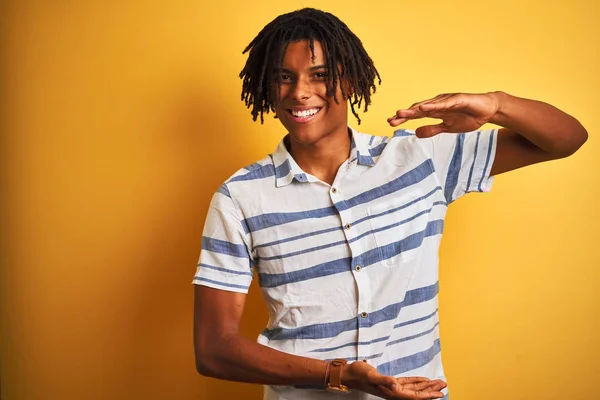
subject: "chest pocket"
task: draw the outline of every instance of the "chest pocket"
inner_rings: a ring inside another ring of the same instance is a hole
[[[432,205],[430,199],[422,199],[420,190],[407,195],[388,198],[377,203],[367,209],[372,233],[377,246],[380,263],[386,266],[396,266],[410,262],[417,258],[420,246],[424,238],[430,217]]]

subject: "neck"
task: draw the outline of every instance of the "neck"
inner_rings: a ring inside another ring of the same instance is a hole
[[[333,182],[340,166],[346,161],[349,156],[351,143],[348,128],[344,127],[334,133],[322,138],[318,142],[307,144],[293,141],[290,136],[290,146],[289,151],[292,156],[301,169],[310,174],[331,185]]]

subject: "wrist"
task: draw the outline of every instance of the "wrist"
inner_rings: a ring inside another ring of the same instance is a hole
[[[496,91],[488,93],[494,103],[495,109],[496,110],[490,119],[489,122],[497,125],[502,126],[507,116],[510,104],[510,97],[507,93],[500,91]]]
[[[353,372],[352,364],[346,364],[342,366],[341,373],[341,380],[342,384],[352,389],[356,389],[360,387],[359,379]]]

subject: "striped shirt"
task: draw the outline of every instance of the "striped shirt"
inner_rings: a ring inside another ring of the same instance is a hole
[[[204,229],[199,263],[193,283],[223,290],[246,293],[255,273],[268,307],[269,319],[266,329],[258,336],[258,343],[295,355],[328,360],[343,358],[349,361],[366,360],[383,374],[393,376],[424,376],[434,379],[445,379],[441,361],[438,315],[438,253],[447,206],[467,192],[489,192],[493,179],[490,174],[495,153],[497,129],[457,134],[442,134],[419,140],[411,130],[397,130],[392,137],[363,134],[352,129],[350,156],[340,167],[333,183],[329,185],[302,170],[287,151],[284,138],[273,154],[237,172],[221,186],[213,196]],[[336,394],[315,389],[284,386],[265,386],[265,400],[332,399]],[[354,391],[345,399],[376,399],[371,395]]]

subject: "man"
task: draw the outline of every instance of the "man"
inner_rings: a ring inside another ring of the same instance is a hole
[[[213,197],[206,221],[199,264],[195,279],[195,346],[197,369],[201,374],[223,379],[265,384],[265,399],[331,399],[345,392],[352,399],[426,399],[447,397],[440,351],[438,323],[438,251],[447,205],[466,193],[489,191],[495,175],[535,163],[572,155],[587,139],[587,132],[574,118],[547,104],[498,92],[482,94],[444,94],[398,111],[388,121],[393,128],[410,119],[429,117],[441,119],[440,124],[418,128],[415,133],[398,129],[393,138],[363,134],[348,127],[348,104],[360,124],[356,108],[367,110],[379,74],[358,38],[335,15],[312,9],[304,9],[277,17],[244,50],[250,55],[240,76],[243,80],[242,97],[255,119],[273,111],[288,133],[273,154],[233,174]],[[255,343],[239,336],[238,329],[247,290],[255,271],[270,312],[269,324]],[[487,122],[499,125],[502,129],[476,131]]]

